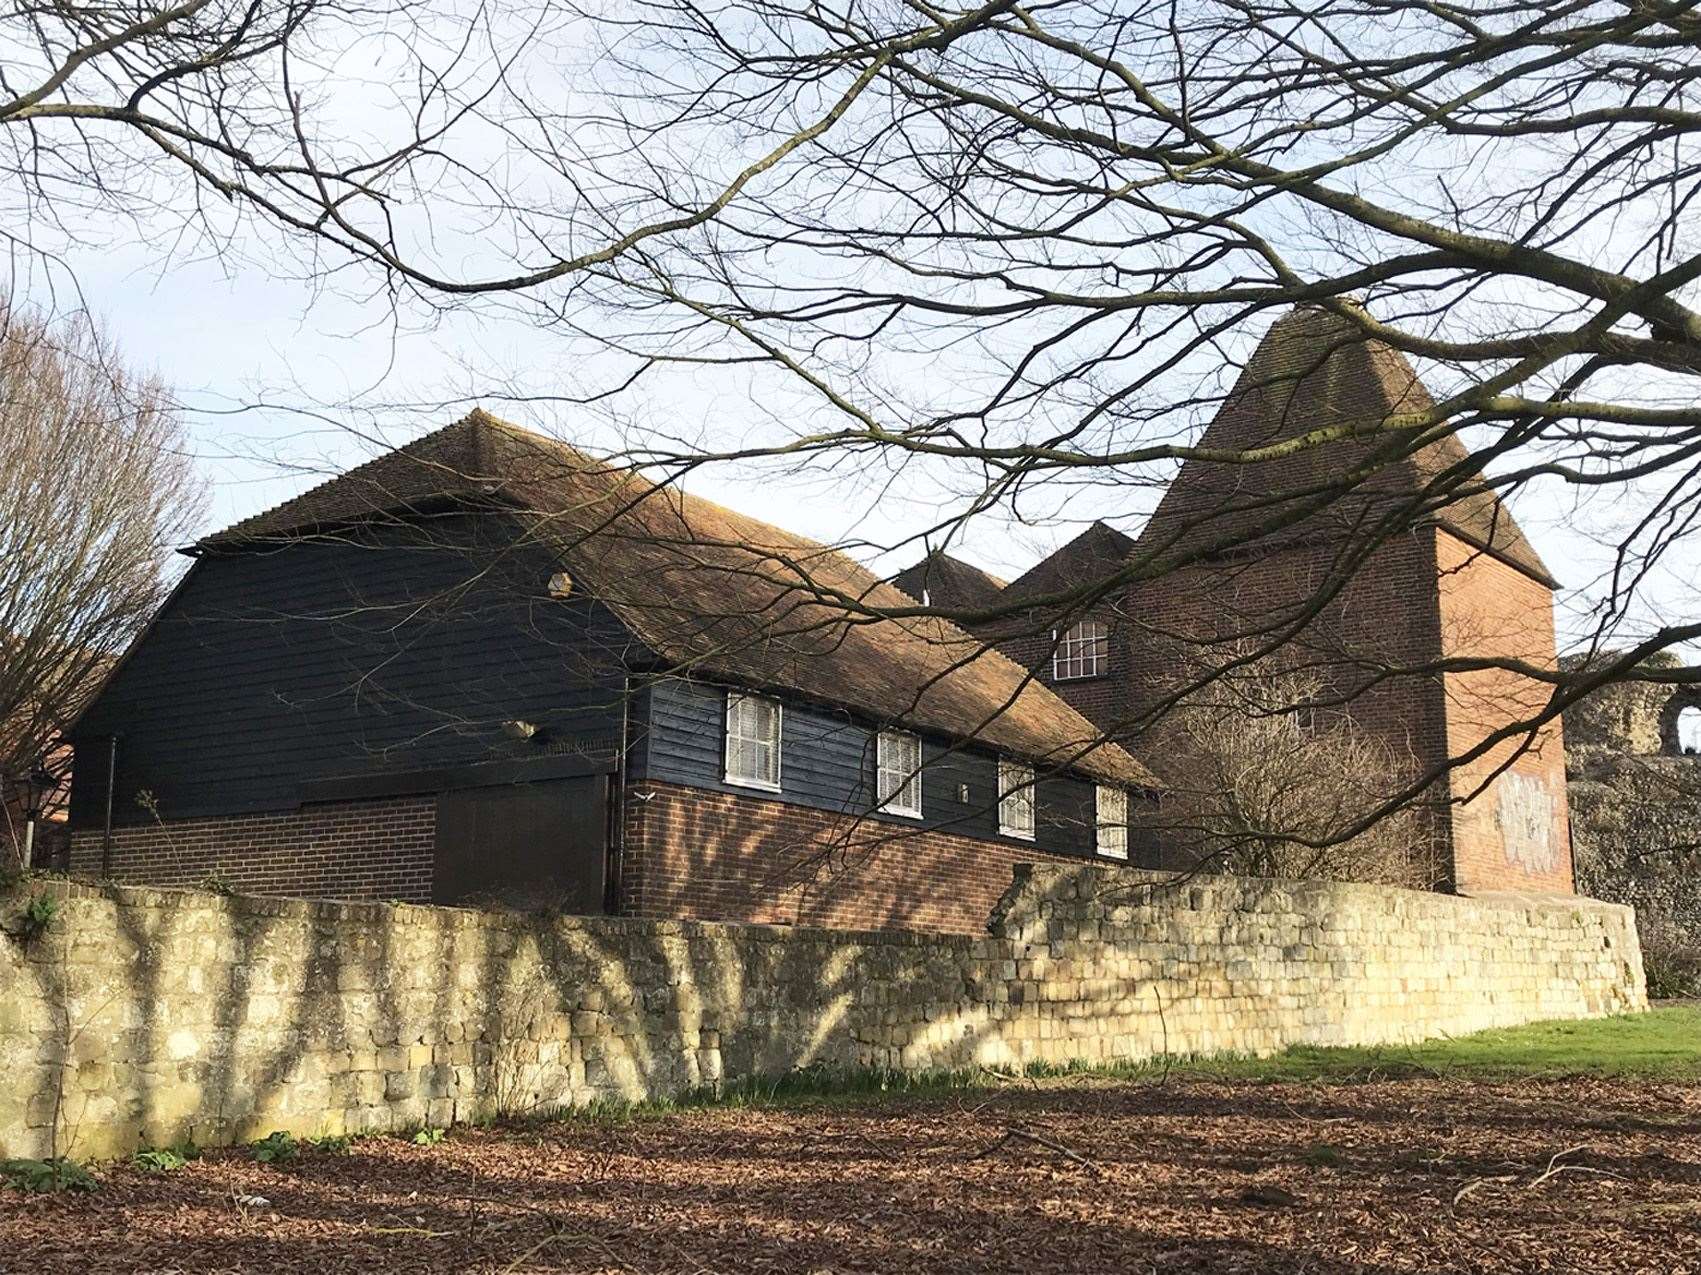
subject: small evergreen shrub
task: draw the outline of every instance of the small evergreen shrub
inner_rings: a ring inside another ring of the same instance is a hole
[[[149,1173],[168,1173],[183,1168],[190,1158],[178,1150],[171,1148],[151,1148],[137,1151],[132,1157],[131,1163],[137,1168]]]
[[[254,1162],[265,1164],[282,1165],[296,1158],[300,1149],[294,1137],[286,1131],[275,1131],[266,1137],[249,1144],[249,1150]]]
[[[15,1159],[0,1161],[0,1181],[18,1190],[35,1193],[50,1193],[66,1191],[88,1192],[96,1189],[97,1182],[84,1168],[69,1159],[59,1158],[46,1160],[26,1159]]]

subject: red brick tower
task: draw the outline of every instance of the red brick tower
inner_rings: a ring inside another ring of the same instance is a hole
[[[1234,454],[1280,444],[1319,429],[1347,429],[1347,437],[1251,464],[1193,459],[1186,463],[1125,559],[1180,564],[1126,591],[1109,620],[1106,679],[1059,680],[1058,693],[1139,750],[1139,721],[1176,681],[1178,672],[1286,633],[1284,656],[1318,671],[1354,723],[1398,752],[1419,775],[1437,769],[1539,710],[1550,693],[1543,681],[1504,670],[1435,670],[1438,659],[1486,657],[1554,667],[1553,579],[1498,497],[1476,484],[1465,447],[1451,434],[1408,454],[1412,435],[1388,428],[1403,414],[1427,409],[1433,402],[1405,357],[1330,311],[1301,307],[1273,325],[1199,443]],[[1469,893],[1514,890],[1570,893],[1572,881],[1561,726],[1557,717],[1535,733],[1501,740],[1433,785],[1425,817],[1445,885]],[[1053,577],[1082,556],[1079,544],[1067,546],[1016,583]],[[1015,648],[1000,642],[1050,681],[1044,655]],[[1165,759],[1146,757],[1162,773]]]

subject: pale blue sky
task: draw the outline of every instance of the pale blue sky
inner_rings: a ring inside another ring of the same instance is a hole
[[[88,305],[103,318],[132,361],[157,369],[189,409],[199,463],[212,485],[209,527],[227,524],[288,497],[338,470],[453,419],[476,401],[503,416],[599,451],[644,442],[652,430],[722,448],[787,427],[788,404],[771,401],[736,372],[713,368],[661,376],[645,393],[621,401],[620,414],[546,403],[513,403],[509,391],[554,395],[597,378],[615,356],[508,315],[470,311],[430,318],[430,327],[399,330],[387,305],[320,291],[261,267],[217,258],[172,259],[166,245],[148,243],[72,253],[66,260]],[[898,477],[853,466],[832,474],[773,474],[751,469],[693,474],[692,489],[820,540],[855,543],[855,552],[893,571],[920,555],[912,545],[878,557],[872,547],[893,545],[934,522],[949,491],[938,471],[914,464]],[[1556,487],[1523,495],[1514,510],[1552,570],[1568,587],[1558,601],[1562,645],[1584,634],[1614,533],[1641,513],[1633,494],[1614,489],[1577,508],[1570,492]],[[1015,576],[1094,517],[1106,517],[1133,531],[1154,497],[1150,488],[1070,493],[1029,506],[1030,526],[993,516],[979,520],[954,552],[1002,576]],[[1653,574],[1625,631],[1644,629],[1656,609],[1669,620],[1695,619],[1701,571],[1691,544]],[[44,300],[43,275],[25,290]]]

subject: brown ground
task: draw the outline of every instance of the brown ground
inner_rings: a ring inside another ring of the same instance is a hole
[[[370,1138],[343,1156],[309,1153],[283,1170],[254,1164],[240,1151],[219,1152],[167,1176],[110,1166],[96,1195],[44,1199],[0,1189],[0,1269],[9,1272],[417,1271],[778,1272],[1263,1272],[1367,1275],[1384,1272],[1701,1272],[1701,1088],[1588,1081],[1489,1084],[1422,1080],[1326,1086],[1172,1081],[1167,1086],[1091,1082],[862,1105],[695,1112],[610,1125],[583,1121],[507,1131],[458,1131],[436,1148]],[[267,1205],[241,1205],[236,1195],[265,1196]],[[1006,1136],[1015,1127],[1045,1141]]]

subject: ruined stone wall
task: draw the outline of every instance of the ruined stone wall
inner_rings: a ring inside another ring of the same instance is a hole
[[[1673,748],[1674,709],[1694,698],[1696,689],[1632,680],[1604,685],[1564,713],[1573,846],[1578,889],[1591,896],[1635,906],[1645,939],[1667,946],[1701,948],[1701,757],[1678,755]],[[1679,662],[1664,652],[1647,662],[1654,669],[1669,669]],[[1567,659],[1563,666],[1572,671],[1585,666],[1582,660]]]
[[[547,1110],[611,1096],[638,1100],[811,1065],[913,1069],[1141,1059],[1160,1053],[1273,1052],[1291,1044],[1392,1044],[1528,1021],[1638,1010],[1646,1005],[1641,959],[1629,909],[1582,899],[1468,899],[1360,885],[1212,878],[1177,886],[1131,870],[1038,866],[1019,872],[984,937],[508,914],[418,907],[233,898],[128,887],[29,886],[60,901],[60,912],[39,938],[0,937],[0,1156],[108,1156],[189,1136],[208,1146],[286,1129],[305,1134],[393,1129]],[[27,893],[0,897],[0,918],[15,935]]]
[[[1632,905],[1646,922],[1676,926],[1691,943],[1701,944],[1701,757],[1622,757],[1599,759],[1569,781],[1578,888],[1590,895]]]

